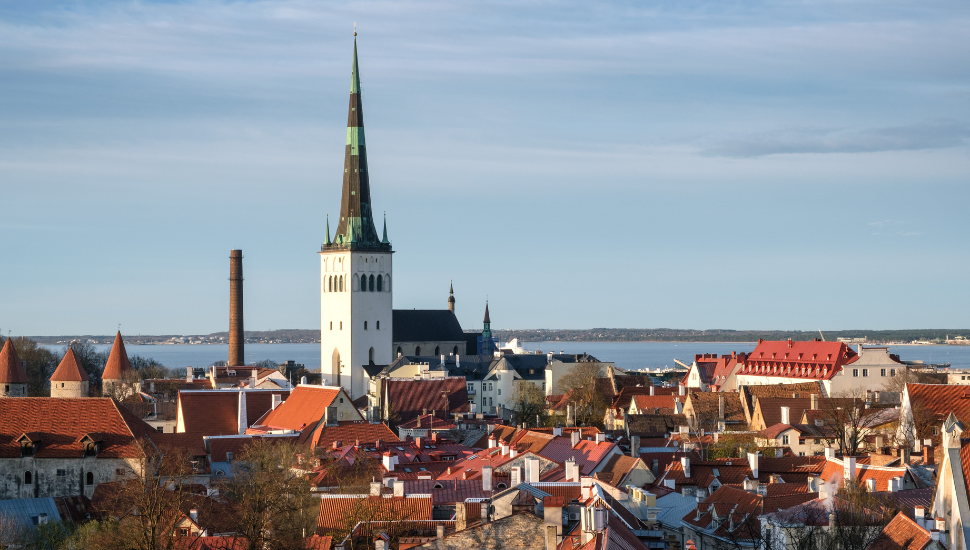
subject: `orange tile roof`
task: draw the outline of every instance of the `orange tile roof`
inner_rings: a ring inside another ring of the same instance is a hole
[[[78,364],[73,349],[69,347],[65,355],[50,379],[51,382],[65,382],[69,381],[73,382],[86,381],[90,381],[87,373]]]
[[[428,496],[410,496],[404,497],[382,496],[370,496],[362,498],[358,495],[325,495],[321,499],[317,525],[317,534],[324,535],[335,533],[347,533],[360,521],[392,521],[397,522],[428,521],[432,520],[432,497]]]
[[[340,388],[325,386],[318,386],[300,385],[292,391],[286,401],[259,421],[259,425],[274,429],[302,430],[325,417],[327,408],[341,392]]]
[[[632,401],[636,404],[636,408],[641,411],[649,409],[658,408],[663,412],[668,411],[672,412],[675,407],[674,395],[634,395]]]
[[[8,338],[0,352],[0,383],[13,384],[27,384],[28,380],[26,372],[22,362],[19,358],[14,346],[12,338]]]
[[[865,550],[922,550],[928,546],[932,540],[930,533],[907,516],[903,512],[899,512],[888,525],[884,527],[882,532]]]
[[[876,491],[890,491],[890,479],[901,477],[915,479],[907,471],[907,467],[877,467],[856,463],[856,482],[861,485],[873,478],[876,482]],[[845,460],[834,459],[826,461],[824,468],[819,476],[823,482],[837,481],[841,483],[845,482]]]
[[[618,454],[610,457],[604,467],[593,475],[598,479],[616,487],[620,487],[623,480],[638,464],[643,465],[642,460],[638,457],[632,457]]]
[[[121,380],[127,372],[131,371],[132,368],[119,330],[116,336],[102,375],[102,380]]]
[[[21,450],[18,440],[23,434],[30,433],[32,441],[39,437],[40,443],[35,456],[43,458],[81,458],[84,450],[81,440],[87,434],[103,442],[97,458],[135,458],[143,455],[137,443],[139,439],[156,434],[156,430],[110,398],[37,398],[0,399],[0,458],[20,458]]]
[[[938,422],[934,425],[942,423],[951,411],[964,426],[970,426],[970,387],[964,385],[932,384],[918,384],[908,383],[905,390],[909,395],[910,402],[914,408],[925,410],[933,414]]]

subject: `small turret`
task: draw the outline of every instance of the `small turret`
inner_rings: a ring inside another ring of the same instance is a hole
[[[131,365],[119,330],[116,336],[102,375],[102,391],[105,396],[122,397],[136,393],[140,390],[140,384],[130,385],[127,381],[131,379],[134,370]]]
[[[455,301],[453,287],[453,283],[451,283],[449,291],[448,306],[449,311],[455,313]]]
[[[51,386],[50,393],[53,398],[80,398],[89,396],[89,378],[87,374],[78,363],[74,351],[69,347],[64,357],[50,379]]]
[[[12,338],[8,338],[0,352],[0,397],[26,397],[28,380],[26,372],[22,362],[19,357],[13,344]]]

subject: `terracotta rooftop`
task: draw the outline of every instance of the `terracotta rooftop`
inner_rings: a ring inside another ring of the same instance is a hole
[[[332,447],[333,443],[349,444],[357,441],[371,443],[380,440],[387,443],[400,441],[396,434],[384,423],[372,423],[364,421],[339,421],[336,426],[327,426],[324,421],[319,421],[312,429],[304,430],[300,438],[300,442],[309,445],[314,448],[321,447]]]
[[[932,384],[916,384],[908,383],[905,388],[914,409],[921,409],[934,415],[937,422],[933,425],[939,425],[952,412],[964,426],[970,426],[970,387],[964,385]]]
[[[900,511],[888,525],[884,527],[882,532],[865,550],[922,550],[928,546],[932,540],[930,533]]]
[[[675,408],[674,395],[637,395],[632,397],[632,402],[636,404],[636,409],[644,413],[652,413],[654,408],[659,409],[658,413],[672,414]]]
[[[119,330],[116,336],[102,375],[102,380],[122,380],[126,373],[130,372],[132,368]]]
[[[398,415],[401,422],[408,422],[427,412],[434,411],[436,415],[449,415],[453,413],[468,411],[468,399],[466,383],[464,377],[448,377],[417,380],[411,379],[387,379],[383,381],[382,396],[386,396],[390,406]]]
[[[69,347],[65,355],[50,379],[51,382],[73,382],[90,381],[87,373],[81,368],[77,362],[73,349]]]
[[[621,487],[623,481],[626,477],[638,464],[643,465],[642,460],[638,457],[633,457],[617,454],[610,457],[602,469],[593,475],[598,479],[616,487]]]
[[[12,338],[8,338],[0,351],[0,383],[11,384],[27,384],[28,380],[26,372],[22,362],[19,358],[15,349]]]
[[[0,399],[0,458],[21,458],[20,438],[26,434],[31,441],[39,442],[35,456],[45,458],[81,458],[84,453],[83,438],[87,436],[96,441],[102,441],[97,458],[136,458],[143,455],[137,443],[139,439],[156,434],[156,430],[109,398],[39,398]]]
[[[428,496],[395,497],[391,496],[369,496],[362,498],[358,495],[324,495],[320,500],[321,502],[317,525],[317,534],[322,535],[339,532],[349,532],[359,521],[390,521],[399,522],[428,521],[432,520],[432,498]]]
[[[327,409],[342,392],[340,387],[299,385],[291,392],[285,402],[269,413],[263,418],[253,418],[252,421],[257,425],[273,429],[284,429],[300,431],[326,417]],[[347,394],[343,394],[345,399]]]

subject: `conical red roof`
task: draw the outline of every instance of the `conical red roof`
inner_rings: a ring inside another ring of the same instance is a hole
[[[107,361],[102,377],[103,380],[122,380],[125,374],[132,370],[131,364],[127,355],[121,335],[119,330],[117,334]]]
[[[29,383],[25,369],[14,348],[12,339],[8,337],[0,353],[0,383],[15,384],[24,384]]]
[[[51,382],[68,382],[89,381],[89,377],[85,371],[78,363],[72,348],[68,348],[67,352],[50,379]]]

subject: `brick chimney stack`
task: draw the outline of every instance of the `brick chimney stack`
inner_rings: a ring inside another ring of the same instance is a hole
[[[230,255],[230,315],[229,338],[228,366],[238,366],[245,365],[244,346],[243,305],[243,287],[242,250],[231,250]]]

